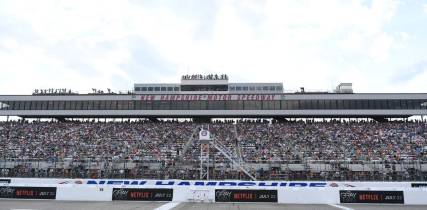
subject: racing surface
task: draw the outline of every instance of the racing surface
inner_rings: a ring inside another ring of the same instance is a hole
[[[151,210],[163,205],[168,202],[142,202],[128,201],[99,202],[87,201],[89,202],[73,201],[54,201],[32,200],[0,200],[0,210],[64,210],[126,210]]]
[[[427,208],[427,206],[425,205],[404,205],[384,204],[350,204],[352,205],[345,204],[347,205],[340,204],[340,206],[348,207],[348,208],[356,210],[371,210],[369,209],[378,210],[396,210],[400,209],[405,210],[426,210]]]
[[[250,210],[260,210],[264,209],[273,210],[279,209],[288,210],[341,210],[339,209],[348,210],[401,210],[426,210],[427,206],[421,206],[387,205],[374,205],[370,204],[360,205],[362,204],[354,205],[337,205],[340,207],[335,207],[330,205],[320,204],[275,204],[253,203],[208,203],[210,204],[202,203],[182,203],[172,210],[183,210],[190,209],[197,210],[195,209],[208,210],[241,210],[245,209]]]
[[[198,209],[205,210],[257,210],[265,209],[272,210],[309,210],[313,209],[320,210],[328,210],[330,209],[337,210],[337,208],[326,205],[303,205],[281,204],[275,204],[253,203],[212,203],[208,204],[200,203],[183,203],[172,210],[194,210]]]
[[[0,210],[79,210],[83,209],[88,210],[148,210],[156,209],[161,210],[167,210],[171,209],[176,210],[198,209],[205,210],[239,210],[243,209],[254,210],[260,210],[264,209],[273,210],[277,209],[290,210],[337,210],[341,209],[348,210],[397,210],[401,209],[406,210],[423,210],[427,209],[427,206],[423,205],[418,206],[412,205],[382,205],[362,204],[340,205],[335,207],[330,205],[315,205],[309,204],[305,205],[295,204],[241,203],[181,203],[173,208],[166,207],[169,202],[138,202],[132,201],[96,202],[66,201],[54,201],[32,200],[4,200],[0,199]]]

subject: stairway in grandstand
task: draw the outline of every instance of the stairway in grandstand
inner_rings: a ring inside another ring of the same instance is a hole
[[[192,146],[195,139],[196,134],[200,131],[198,130],[200,129],[196,128],[191,135],[185,145],[184,145],[180,155],[179,155],[178,159],[181,160],[182,160],[182,159],[186,153],[188,149]]]
[[[227,147],[225,142],[221,139],[217,138],[216,139],[214,134],[213,137],[213,141],[210,142],[210,146],[211,145],[224,156],[236,167],[238,168],[249,177],[253,180],[257,179],[249,172],[250,170],[245,163],[242,157],[242,151],[240,143],[241,142],[240,137],[240,136],[237,131],[237,127],[235,123],[234,126],[234,133],[236,141],[235,144],[232,144],[232,148]]]
[[[237,140],[237,144],[231,144],[232,148],[229,148],[228,144],[221,139],[216,138],[214,134],[212,135],[213,139],[209,144],[214,148],[221,154],[229,160],[232,164],[234,166],[238,168],[249,177],[253,180],[257,180],[249,171],[242,157],[242,149],[240,143],[240,138],[238,134],[236,125],[234,125],[234,135]],[[183,147],[181,152],[177,159],[177,164],[173,167],[178,167],[184,156],[188,150],[193,146],[196,139],[196,135],[199,131],[199,128],[196,128]]]
[[[218,141],[214,140],[215,141],[210,142],[210,146],[211,145],[227,158],[229,161],[233,163],[233,165],[237,167],[244,173],[253,180],[256,180],[256,178],[251,174],[249,172],[246,168],[246,166],[243,160],[239,159],[237,155],[238,154],[233,154],[231,150],[230,150],[225,146]]]

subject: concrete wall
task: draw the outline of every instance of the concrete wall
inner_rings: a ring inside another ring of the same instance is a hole
[[[295,182],[277,181],[263,182],[237,181],[233,180],[225,181],[208,181],[161,180],[104,180],[62,179],[7,178],[0,178],[6,182],[0,183],[0,187],[16,186],[37,187],[57,187],[56,199],[68,201],[112,201],[113,188],[164,188],[173,189],[173,201],[180,202],[215,202],[215,189],[267,190],[277,190],[277,198],[278,203],[310,204],[340,204],[340,190],[387,191],[403,191],[405,204],[422,205],[427,205],[427,187],[415,188],[411,187],[412,183],[422,184],[426,186],[427,182],[322,182]],[[10,179],[10,184],[6,181]],[[204,183],[203,187],[199,183]],[[272,185],[272,183],[277,183],[277,185]],[[215,186],[211,183],[216,182]],[[96,184],[88,184],[91,182]],[[211,185],[206,184],[209,182]]]

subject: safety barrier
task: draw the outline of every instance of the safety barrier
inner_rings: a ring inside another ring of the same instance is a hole
[[[369,203],[374,203],[427,205],[427,182],[317,182],[263,181],[238,181],[234,180],[220,181],[214,181],[158,180],[141,180],[61,179],[7,178],[0,178],[0,198],[7,199],[51,199],[71,201],[111,201],[115,200],[138,201],[166,201],[189,202],[261,202],[307,204]]]

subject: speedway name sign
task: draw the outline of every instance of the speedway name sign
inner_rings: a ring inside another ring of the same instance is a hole
[[[118,185],[141,186],[194,186],[217,187],[215,186],[224,187],[250,187],[254,186],[263,187],[326,187],[328,183],[324,182],[261,182],[239,181],[173,181],[157,180],[159,181],[151,180],[89,180],[84,184],[91,185]]]
[[[212,180],[213,181],[199,180],[155,180],[133,179],[49,179],[27,178],[11,178],[4,181],[6,182],[2,185],[15,185],[15,184],[32,186],[30,185],[66,185],[70,184],[75,185],[87,185],[120,186],[155,186],[176,187],[174,186],[183,187],[254,187],[284,188],[312,188],[335,187],[341,186],[352,187],[354,186],[325,182],[315,182],[293,181],[253,181],[231,180],[218,181]]]
[[[282,95],[276,94],[161,94],[157,95],[151,94],[141,95],[137,96],[139,100],[148,101],[231,101],[235,100],[246,101],[262,101],[281,100]]]
[[[225,187],[230,188],[228,187],[262,188],[332,188],[365,188],[369,187],[382,188],[410,188],[423,187],[427,186],[427,182],[347,182],[315,181],[255,181],[233,180],[178,180],[174,179],[168,180],[138,179],[65,179],[35,178],[9,178],[5,177],[0,179],[0,186],[18,185],[25,186],[63,185],[70,184],[74,185],[107,186],[116,186],[143,187],[158,187],[166,188],[178,186],[179,187],[210,187],[219,189]]]

